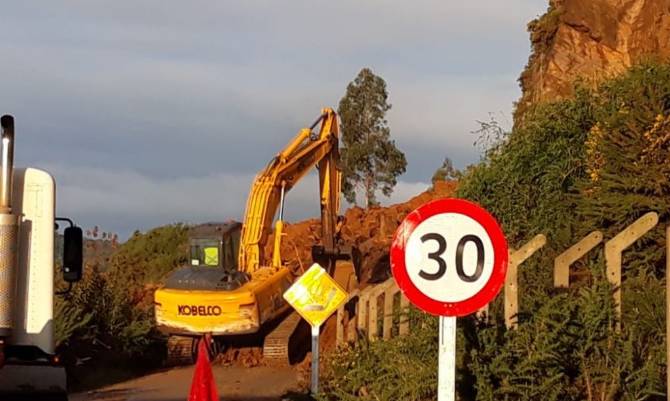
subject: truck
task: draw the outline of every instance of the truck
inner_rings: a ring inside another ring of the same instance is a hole
[[[55,180],[48,172],[34,168],[14,168],[14,118],[8,114],[0,118],[2,147],[0,174],[0,399],[67,400],[67,388],[66,371],[55,351],[54,326],[55,231],[58,227],[57,222],[67,222],[69,226],[64,230],[62,271],[63,279],[69,286],[81,279],[83,270],[83,231],[69,219],[55,217]]]

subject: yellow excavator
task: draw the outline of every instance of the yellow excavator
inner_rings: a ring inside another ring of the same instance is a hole
[[[289,341],[300,320],[296,312],[288,315],[289,307],[282,295],[294,281],[295,275],[283,262],[280,252],[283,228],[284,201],[287,192],[314,167],[318,168],[322,235],[321,242],[312,248],[312,257],[333,274],[336,261],[349,258],[350,251],[340,244],[338,232],[341,171],[339,167],[339,129],[336,112],[327,107],[312,125],[299,131],[297,135],[255,178],[248,198],[243,225],[232,223],[212,228],[209,234],[196,233],[190,240],[190,264],[175,271],[167,279],[163,287],[155,291],[155,315],[158,328],[168,336],[168,364],[192,363],[199,339],[205,334],[210,334],[214,340],[209,349],[215,354],[225,345],[225,339],[230,336],[260,333],[264,336],[264,358],[289,361]],[[266,260],[264,252],[276,213],[272,256]],[[318,133],[313,131],[319,125]]]

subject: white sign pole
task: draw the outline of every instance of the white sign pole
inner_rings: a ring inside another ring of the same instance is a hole
[[[311,326],[312,344],[311,383],[311,393],[315,395],[318,393],[319,377],[319,340],[320,326]]]
[[[452,316],[439,316],[439,349],[438,382],[438,401],[456,401],[455,392],[456,356],[456,326],[457,318]]]

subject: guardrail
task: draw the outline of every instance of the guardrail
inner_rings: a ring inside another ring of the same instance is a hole
[[[338,309],[336,319],[337,330],[336,335],[336,344],[340,345],[346,342],[354,342],[361,336],[366,336],[371,340],[378,338],[388,339],[395,335],[404,335],[409,333],[409,320],[406,312],[409,306],[409,300],[400,292],[392,277],[382,283],[369,286],[362,290],[355,290],[350,293],[347,302]]]
[[[392,277],[385,282],[367,287],[361,291],[355,290],[351,292],[347,301],[337,312],[337,344],[354,341],[361,335],[365,335],[370,339],[378,338],[381,331],[383,339],[391,338],[394,334],[405,335],[410,329],[406,311],[410,302],[401,294]],[[648,212],[615,236],[605,242],[605,254],[607,278],[614,288],[613,296],[619,321],[621,316],[621,276],[622,252],[643,236],[658,224],[658,213]],[[546,244],[546,236],[539,234],[518,249],[509,249],[509,259],[508,270],[503,292],[504,296],[504,312],[507,329],[515,329],[518,325],[517,317],[519,308],[518,269],[523,263]],[[595,231],[578,241],[555,259],[553,268],[554,286],[565,288],[570,286],[569,277],[570,266],[604,241],[603,234],[599,231]],[[479,315],[485,318],[489,307],[483,307]],[[394,332],[394,316],[401,316],[396,328]],[[620,322],[615,329],[620,330]]]

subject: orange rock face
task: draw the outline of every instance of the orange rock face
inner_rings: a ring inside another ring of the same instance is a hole
[[[532,104],[562,98],[572,95],[575,81],[579,79],[591,85],[620,73],[633,64],[650,59],[665,60],[670,56],[670,0],[551,0],[548,13],[528,25],[533,51],[527,66],[520,79],[523,94],[517,106],[517,118]]]

